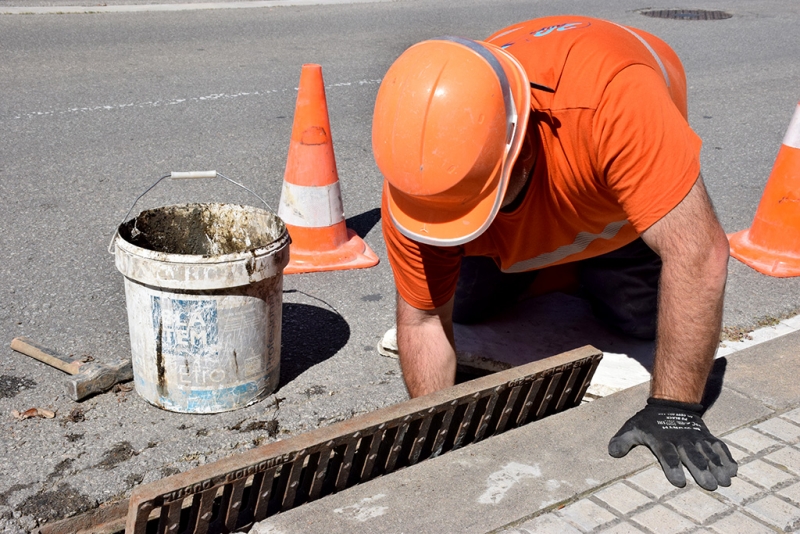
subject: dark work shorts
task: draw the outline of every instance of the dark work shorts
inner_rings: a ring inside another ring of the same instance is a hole
[[[656,328],[658,283],[661,270],[661,259],[640,238],[624,247],[603,255],[578,262],[578,272],[581,296],[590,302],[594,313],[602,322],[627,335],[642,339],[655,339]],[[453,318],[456,323],[473,324],[482,322],[513,305],[536,277],[537,271],[518,273],[503,273],[490,257],[463,257],[455,296]]]

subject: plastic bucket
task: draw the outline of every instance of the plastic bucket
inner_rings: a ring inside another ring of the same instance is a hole
[[[186,204],[147,210],[119,226],[115,242],[115,265],[124,276],[135,388],[138,394],[154,405],[171,411],[193,413],[216,413],[244,407],[273,392],[279,384],[283,268],[288,264],[290,239],[282,220],[270,211],[252,207],[228,204]]]

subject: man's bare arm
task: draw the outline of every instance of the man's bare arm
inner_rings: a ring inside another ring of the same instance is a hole
[[[618,458],[626,455],[631,448],[638,445],[646,445],[658,459],[668,480],[675,486],[682,487],[686,484],[682,464],[688,468],[696,482],[706,490],[713,491],[720,485],[729,486],[737,471],[737,466],[725,444],[710,433],[701,418],[703,408],[700,404],[719,338],[729,250],[727,239],[715,216],[701,178],[700,176],[684,200],[643,234],[644,241],[660,255],[663,264],[660,281],[656,354],[651,385],[651,397],[644,408],[628,420],[609,442],[609,454]]]
[[[411,306],[398,293],[397,298],[397,338],[400,361],[404,379],[409,395],[413,398],[427,394],[455,384],[456,360],[452,321],[453,299],[441,306],[432,310],[420,310]]]
[[[701,177],[696,182],[682,202],[643,233],[643,239],[661,258],[663,263],[659,289],[658,323],[656,353],[651,386],[651,397],[698,404],[701,399],[719,341],[729,248],[727,238],[715,215]]]

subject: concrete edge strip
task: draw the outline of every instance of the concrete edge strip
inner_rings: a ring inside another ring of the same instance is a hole
[[[800,330],[800,315],[795,316],[781,321],[776,325],[763,327],[753,331],[746,335],[746,339],[742,341],[727,341],[721,342],[714,358],[720,358],[742,350]]]
[[[347,4],[378,3],[392,2],[397,0],[254,0],[250,1],[189,3],[116,5],[112,6],[101,5],[91,6],[18,6],[0,7],[0,14],[9,15],[40,14],[84,14],[107,13],[156,12],[188,11],[195,10],[256,8]]]

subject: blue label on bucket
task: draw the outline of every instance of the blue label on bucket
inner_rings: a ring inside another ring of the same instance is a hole
[[[218,340],[217,311],[217,303],[213,300],[195,300],[167,299],[163,304],[160,296],[151,296],[151,304],[153,325],[160,351],[164,355],[193,359],[198,356],[209,355],[210,350],[216,351]]]

